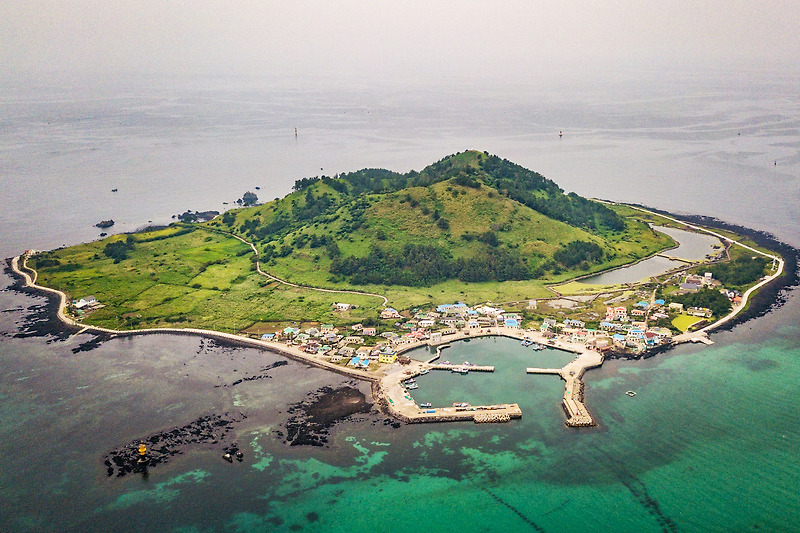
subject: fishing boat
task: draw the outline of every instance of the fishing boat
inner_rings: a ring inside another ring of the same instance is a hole
[[[416,383],[412,383],[407,385],[407,389],[411,390],[415,390],[419,388],[419,387]]]
[[[470,371],[466,368],[460,367],[456,367],[451,369],[451,372],[461,374],[466,374]]]
[[[465,361],[463,364],[463,366],[475,366],[474,364],[469,362],[470,361]]]
[[[420,404],[421,409],[422,408],[431,408],[432,406],[433,405],[429,402],[427,402]]]
[[[624,393],[630,397],[634,397],[636,394],[636,392],[631,390],[630,390]]]
[[[419,375],[424,375],[429,373],[430,371],[429,369],[425,369],[419,373],[421,374]]]
[[[522,346],[527,347],[531,346],[533,345],[533,341],[529,339],[526,339],[521,342]]]

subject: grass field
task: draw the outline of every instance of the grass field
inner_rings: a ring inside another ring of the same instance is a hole
[[[700,317],[691,316],[686,314],[681,314],[672,320],[672,324],[678,329],[683,332],[686,332],[690,327],[704,319]]]

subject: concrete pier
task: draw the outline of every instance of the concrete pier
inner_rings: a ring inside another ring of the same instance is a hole
[[[495,366],[479,365],[448,364],[430,364],[429,368],[433,370],[460,370],[465,369],[469,371],[484,372],[494,372]]]

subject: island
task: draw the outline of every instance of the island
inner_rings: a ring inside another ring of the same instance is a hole
[[[589,426],[597,424],[584,402],[583,373],[611,357],[641,358],[683,342],[711,343],[707,332],[733,323],[747,309],[753,293],[784,274],[784,257],[724,225],[715,228],[643,207],[590,199],[567,193],[546,177],[487,152],[471,150],[449,156],[421,170],[400,173],[378,168],[298,180],[289,195],[264,204],[232,209],[219,216],[181,216],[181,222],[49,251],[30,250],[11,260],[12,269],[30,286],[58,296],[58,318],[77,330],[116,336],[170,331],[210,336],[227,342],[261,347],[322,368],[372,382],[373,398],[389,414],[408,423],[449,421],[504,422],[523,416],[518,404],[429,406],[414,401],[415,377],[432,371],[491,372],[494,368],[441,361],[442,349],[461,339],[498,335],[515,338],[532,349],[554,348],[576,354],[564,368],[527,368],[527,372],[559,375],[566,383],[562,400],[568,426]],[[669,268],[639,279],[597,285],[591,277],[661,257],[671,262]],[[675,231],[707,236],[715,243],[703,257],[681,257]],[[407,356],[412,350],[428,346],[437,351],[423,360]]]

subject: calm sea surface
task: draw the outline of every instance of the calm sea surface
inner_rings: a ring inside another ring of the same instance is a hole
[[[281,358],[258,350],[221,347],[201,338],[165,335],[110,340],[91,349],[75,350],[92,337],[21,336],[41,308],[44,299],[0,291],[0,530],[5,531],[700,531],[799,531],[800,438],[794,401],[800,394],[800,302],[794,293],[777,311],[713,337],[713,347],[684,346],[642,362],[611,361],[586,375],[588,406],[600,421],[599,428],[566,429],[559,403],[563,385],[557,377],[525,375],[524,366],[560,366],[564,354],[530,351],[507,339],[475,339],[446,350],[443,358],[497,365],[494,375],[434,373],[419,379],[418,401],[519,402],[524,419],[503,425],[440,424],[391,427],[376,415],[358,416],[333,428],[327,448],[289,447],[281,440],[289,406],[324,386],[353,384],[346,378],[291,362],[270,372],[273,378],[230,384]],[[636,202],[676,212],[704,214],[772,233],[800,247],[800,101],[797,80],[756,81],[723,75],[702,80],[686,77],[572,88],[545,85],[507,88],[490,83],[353,87],[345,83],[260,80],[141,81],[109,88],[3,86],[0,90],[0,251],[5,258],[29,248],[46,249],[97,238],[96,221],[113,217],[115,232],[168,221],[183,210],[221,209],[258,185],[262,200],[285,195],[299,177],[378,166],[406,172],[467,148],[486,150],[545,174],[569,191],[605,199]],[[218,448],[196,447],[141,476],[107,478],[102,458],[114,448],[214,413],[246,413],[236,432],[246,460],[231,465],[221,460]]]

